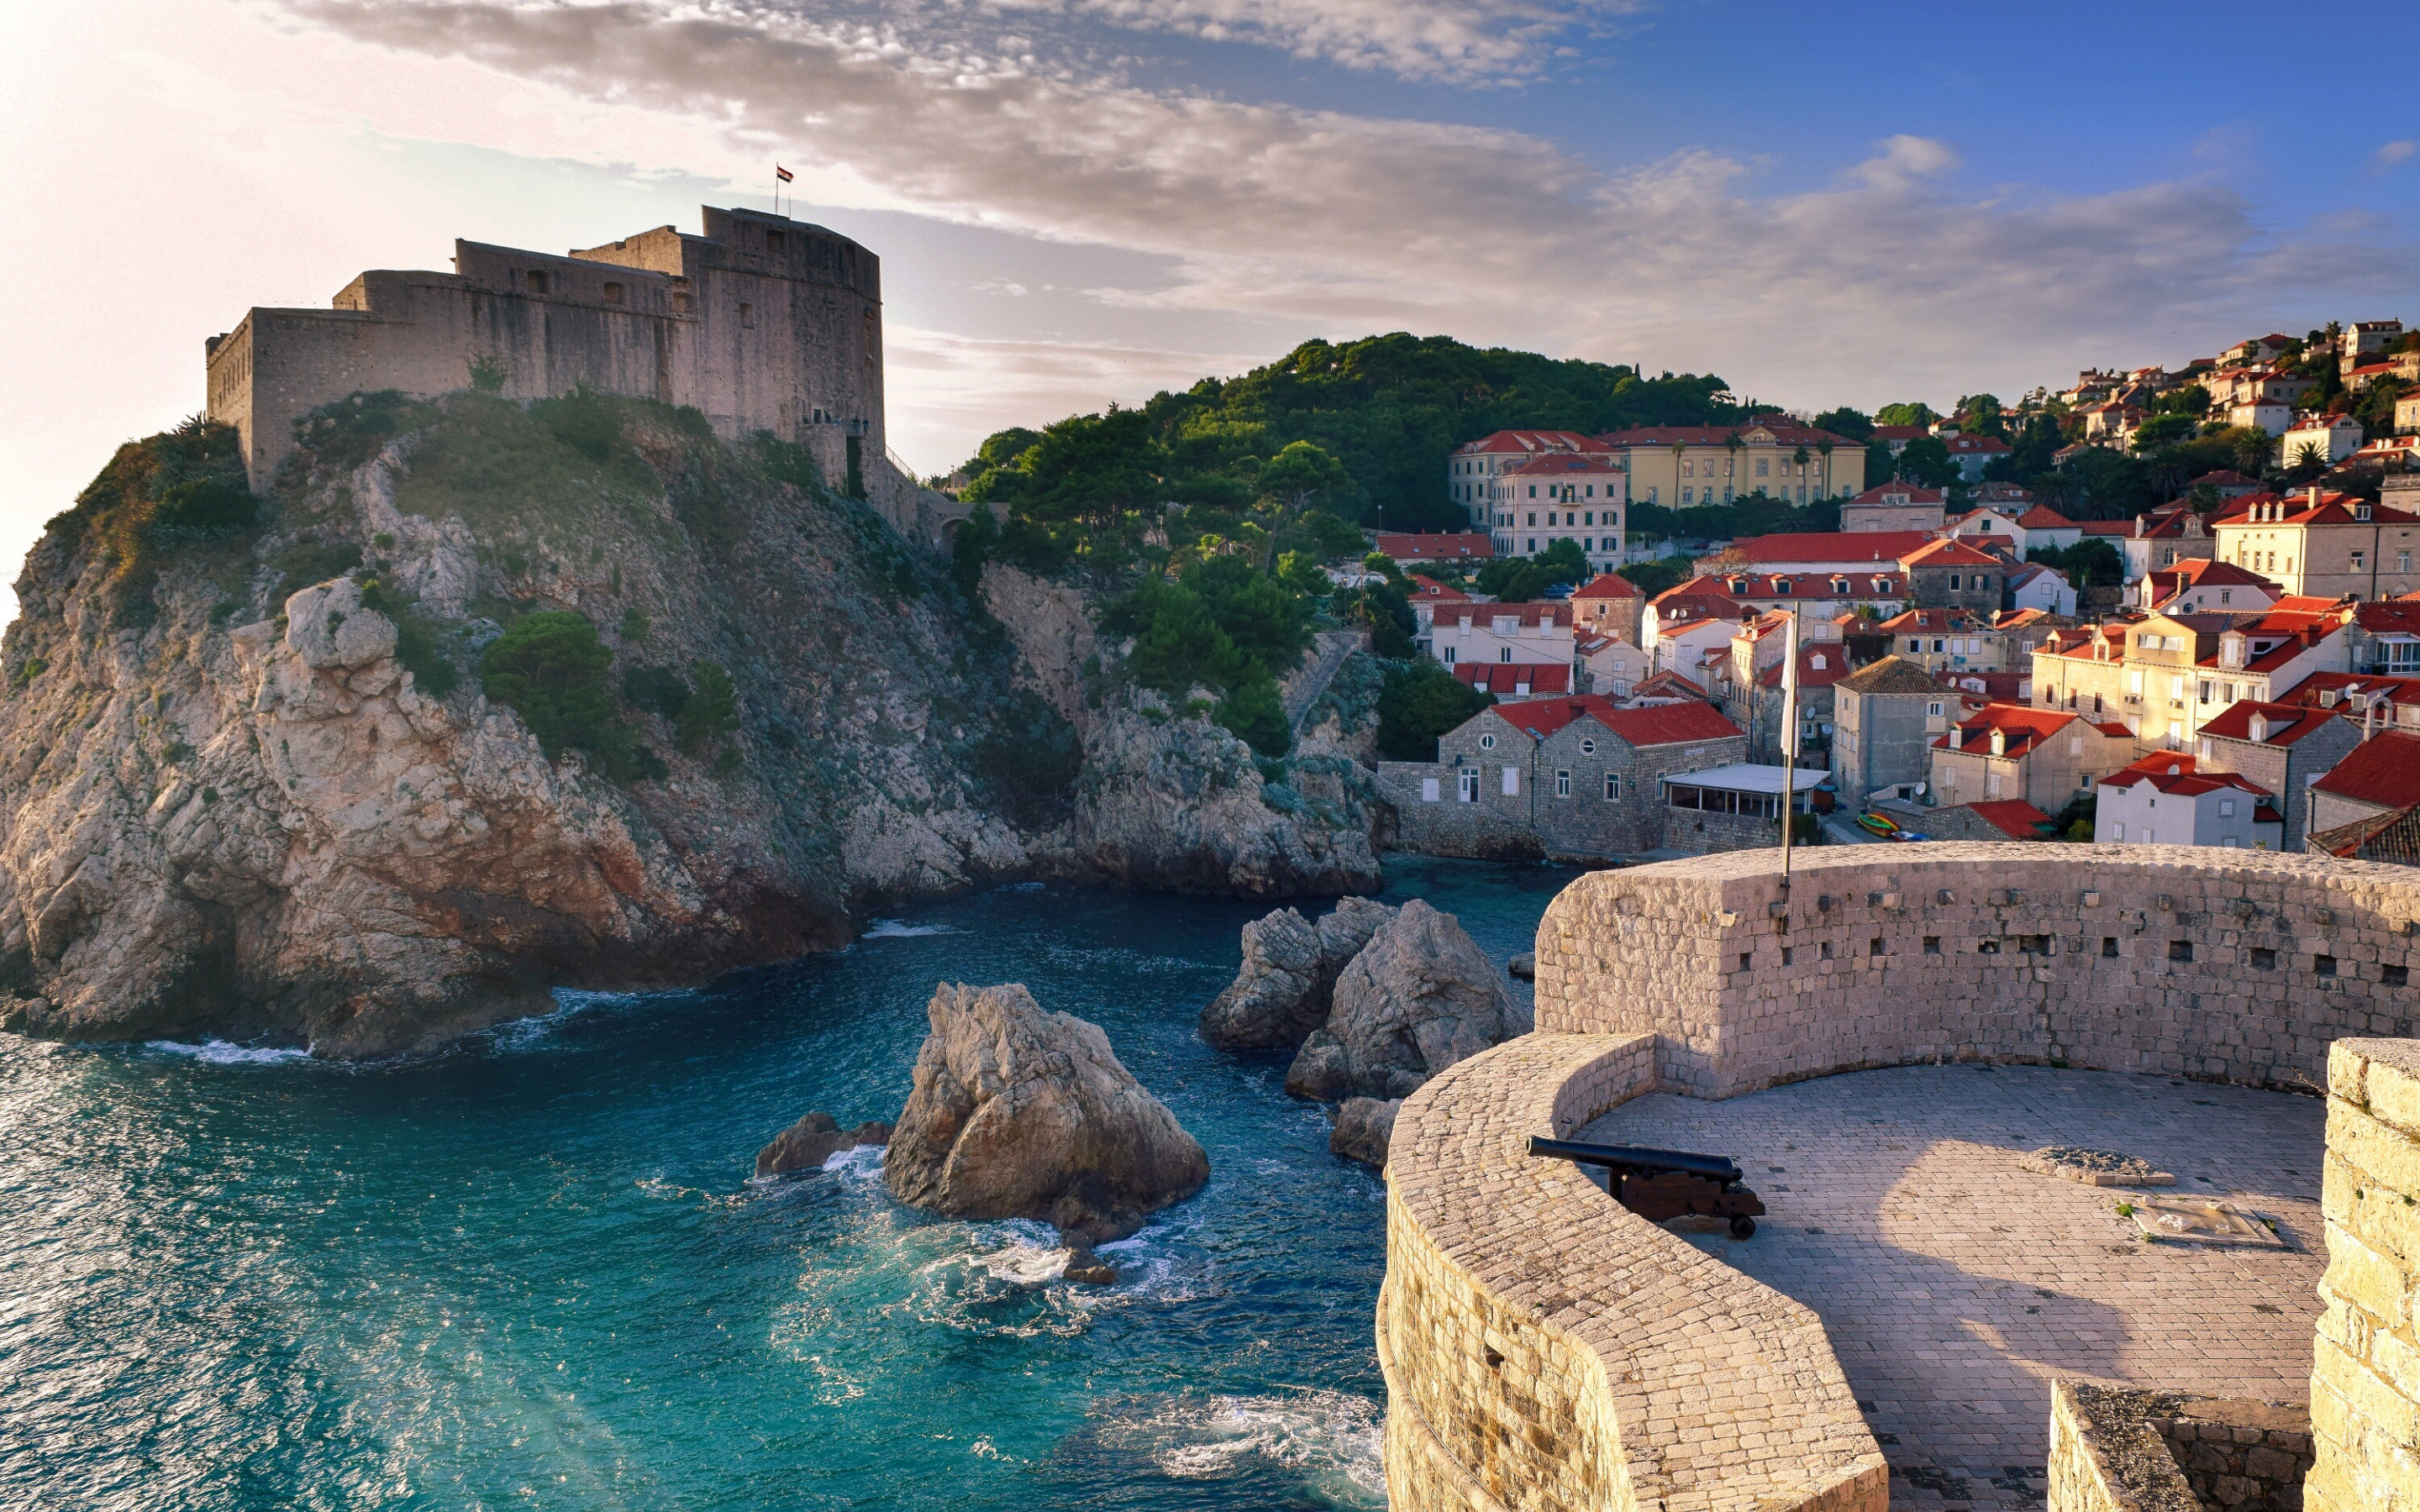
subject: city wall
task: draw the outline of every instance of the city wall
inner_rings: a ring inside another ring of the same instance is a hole
[[[2420,1045],[2350,1037],[2409,1033],[2420,873],[2403,868],[2193,849],[1968,843],[1802,855],[1785,894],[1769,850],[1586,875],[1558,897],[1537,933],[1537,1031],[1452,1067],[1405,1102],[1390,1143],[1388,1268],[1376,1331],[1389,1394],[1386,1459],[1391,1502],[1400,1511],[1653,1507],[1884,1512],[1885,1468],[1813,1314],[1621,1209],[1568,1164],[1526,1157],[1529,1134],[1566,1135],[1626,1099],[1655,1089],[1716,1099],[1832,1072],[1942,1059],[1991,1059],[2194,1076],[2330,1094],[2327,1311],[2317,1347],[2305,1505],[2314,1512],[2420,1511],[2420,1336],[2412,1326],[2420,1267]],[[2073,1410],[2050,1468],[2078,1506],[2150,1506],[2111,1498]],[[2248,1450],[2291,1451],[2294,1423],[2262,1420],[2240,1458],[2203,1473],[2283,1486],[2290,1474]],[[2190,1498],[2182,1414],[2147,1430]]]
[[[1656,1034],[1659,1082],[1710,1099],[1836,1072],[1904,1063],[1981,1059],[2180,1075],[2317,1092],[2325,1083],[2327,1045],[2344,1035],[2409,1035],[2416,999],[2407,984],[2420,907],[2420,873],[2409,869],[2207,848],[1962,842],[1801,851],[1786,891],[1768,850],[1591,874],[1567,887],[1546,913],[1538,935],[1537,1021],[1541,1032]]]

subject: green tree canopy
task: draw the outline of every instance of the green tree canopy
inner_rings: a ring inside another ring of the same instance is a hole
[[[1912,401],[1885,405],[1875,414],[1875,424],[1883,425],[1928,425],[1943,417],[1924,403]]]
[[[1419,657],[1387,671],[1378,701],[1379,727],[1376,738],[1377,753],[1386,760],[1429,762],[1437,760],[1437,739],[1495,702],[1493,696],[1462,683],[1431,658]]]

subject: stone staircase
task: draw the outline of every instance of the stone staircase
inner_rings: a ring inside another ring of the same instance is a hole
[[[1328,631],[1315,637],[1312,659],[1307,668],[1288,679],[1283,700],[1290,733],[1298,735],[1305,718],[1350,655],[1367,645],[1368,633],[1357,631]]]

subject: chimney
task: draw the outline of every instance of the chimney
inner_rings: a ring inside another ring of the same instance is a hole
[[[2321,490],[2319,485],[2313,484],[2308,487],[2307,496],[2310,506],[2317,508],[2320,502]]]

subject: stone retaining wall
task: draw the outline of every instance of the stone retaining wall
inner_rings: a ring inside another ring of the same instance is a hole
[[[2312,1463],[2312,1423],[2307,1410],[2286,1404],[2054,1381],[2047,1512],[2296,1512],[2304,1506],[2303,1485]]]
[[[1593,874],[1573,883],[1549,908],[1537,935],[1537,1026],[1547,1033],[1654,1033],[1658,1080],[1672,1089],[1714,1099],[1833,1072],[1936,1060],[1984,1059],[2174,1074],[2316,1092],[2324,1083],[2327,1045],[2344,1035],[2409,1035],[2420,997],[2408,983],[2420,910],[2420,870],[2187,847],[2043,845],[2009,842],[1821,849],[1799,853],[1785,893],[1773,851],[1747,852]]]
[[[2420,1329],[2415,1329],[2415,1303],[2420,1301],[2420,1043],[2363,1039],[2335,1044],[2328,1065],[2329,1110],[2322,1205],[2330,1263],[2319,1288],[2324,1310],[2315,1343],[2311,1407],[2318,1460],[2304,1486],[2307,1512],[2412,1512],[2420,1507]]]
[[[1528,1157],[1529,1135],[1564,1136],[1652,1085],[1653,1041],[1648,1035],[1528,1035],[1452,1067],[1404,1103],[1389,1149],[1388,1273],[1379,1306],[1378,1340],[1389,1395],[1386,1452],[1390,1500],[1397,1512],[1511,1507],[1553,1512],[1756,1508],[1758,1512],[1883,1512],[1888,1502],[1886,1469],[1813,1313],[1624,1211],[1569,1163]]]

